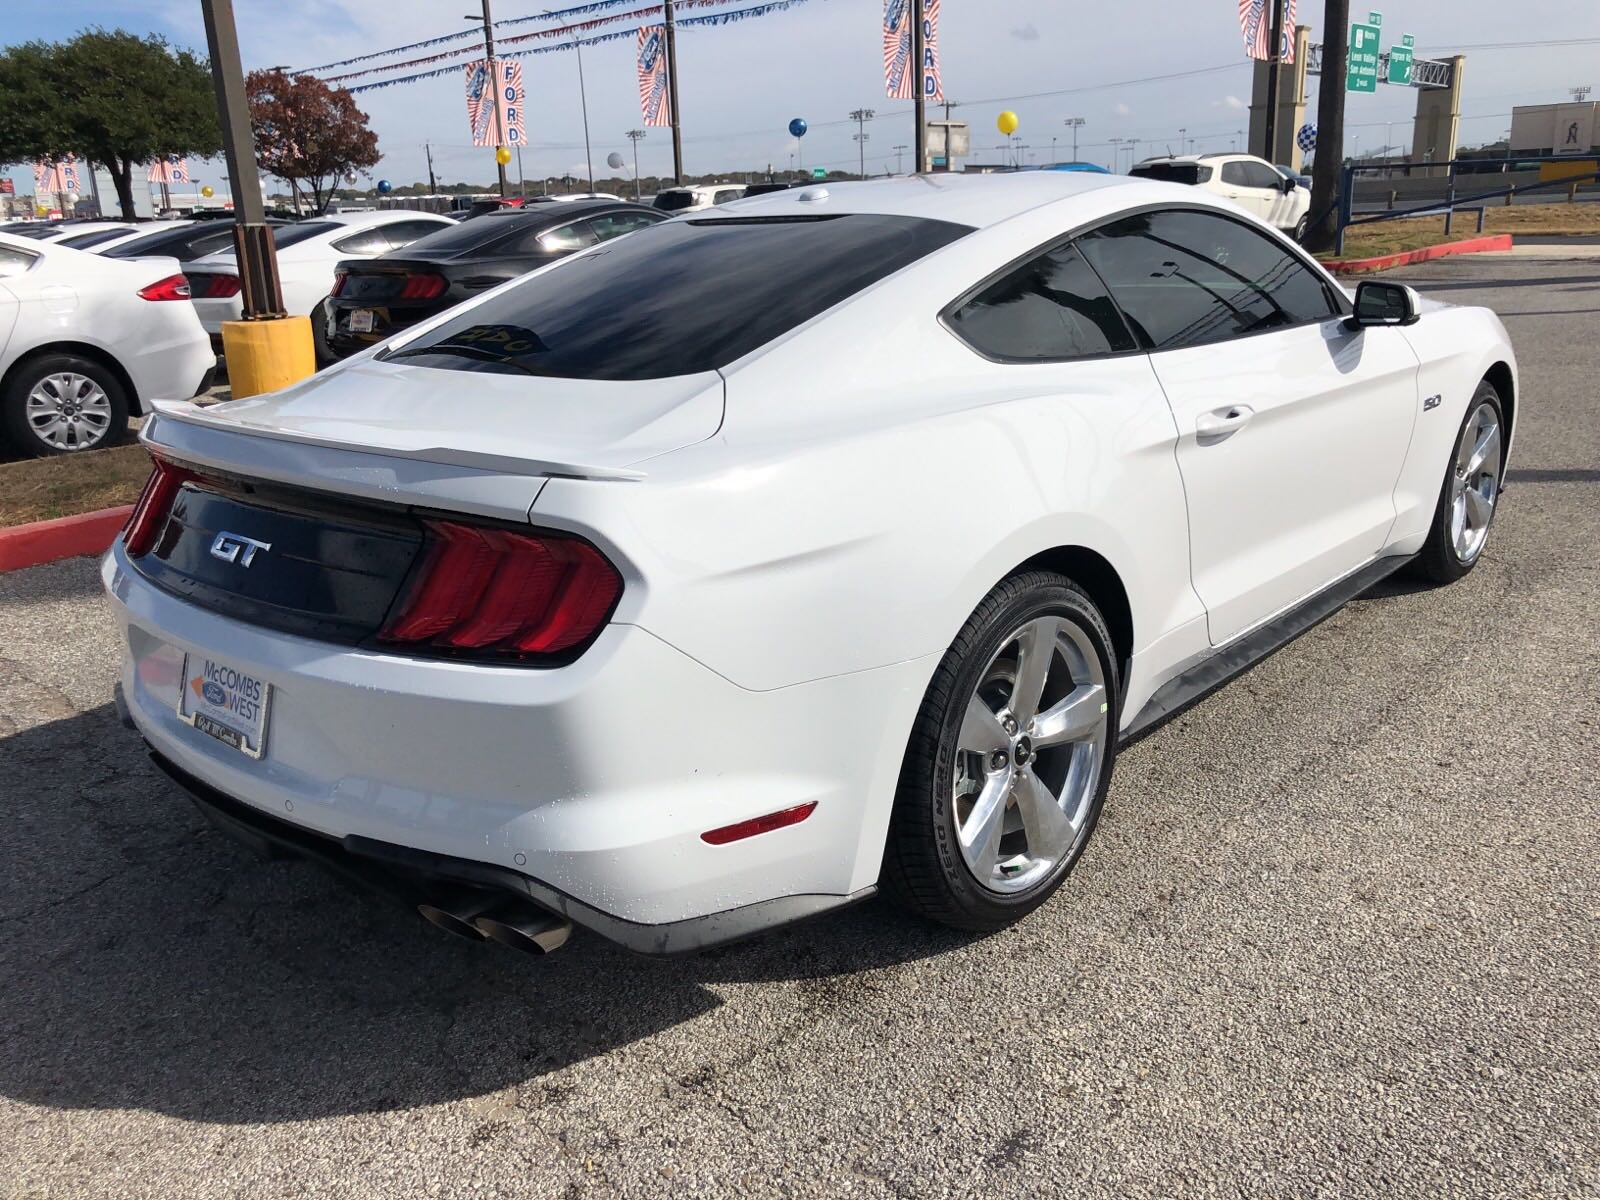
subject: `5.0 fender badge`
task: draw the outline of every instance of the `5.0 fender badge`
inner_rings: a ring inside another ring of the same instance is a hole
[[[1442,395],[1437,394],[1424,398],[1422,410],[1427,411],[1432,410],[1440,406],[1442,402]]]

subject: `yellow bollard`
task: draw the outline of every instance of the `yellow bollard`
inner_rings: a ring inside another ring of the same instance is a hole
[[[228,378],[233,398],[242,398],[276,390],[309,377],[316,368],[310,317],[290,316],[285,318],[223,322],[222,337]]]

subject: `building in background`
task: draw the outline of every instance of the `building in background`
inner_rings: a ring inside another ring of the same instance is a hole
[[[1594,157],[1600,149],[1600,102],[1569,102],[1513,107],[1509,150],[1514,154],[1569,155],[1580,157]]]

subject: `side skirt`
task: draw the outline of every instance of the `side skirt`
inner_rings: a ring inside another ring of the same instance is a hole
[[[1158,689],[1119,738],[1124,747],[1145,736],[1340,610],[1344,605],[1413,560],[1414,554],[1379,558],[1261,626],[1237,638]]]

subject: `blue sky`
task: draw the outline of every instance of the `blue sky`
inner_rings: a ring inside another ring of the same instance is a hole
[[[997,158],[996,115],[1007,106],[1020,113],[1022,137],[1036,160],[1071,155],[1067,116],[1083,116],[1079,157],[1110,162],[1110,137],[1139,138],[1141,152],[1177,148],[1179,127],[1203,149],[1227,149],[1244,126],[1252,74],[1242,55],[1234,0],[1167,0],[1111,6],[1058,0],[944,0],[940,39],[946,90],[974,129],[975,158]],[[867,146],[869,171],[895,167],[895,147],[912,143],[909,105],[883,99],[878,0],[810,0],[790,10],[726,27],[685,30],[679,39],[686,168],[694,173],[786,167],[796,147],[784,128],[798,114],[812,125],[802,147],[805,165],[854,166],[858,152],[845,114],[861,105],[878,109]],[[235,0],[246,66],[308,66],[463,28],[471,0]],[[447,77],[359,96],[378,133],[386,161],[372,174],[402,183],[425,177],[424,142],[431,142],[441,180],[493,178],[490,152],[470,148],[459,79]],[[1384,7],[1386,41],[1413,32],[1420,56],[1457,46],[1548,37],[1600,37],[1600,5],[1558,0],[1451,0],[1412,0]],[[1501,136],[1513,105],[1563,100],[1570,85],[1595,83],[1600,45],[1469,53],[1463,141],[1474,144]],[[89,25],[159,33],[204,52],[199,0],[6,0],[0,43],[64,38]],[[523,166],[529,178],[583,171],[584,154],[575,57],[561,52],[526,59],[530,143]],[[620,42],[588,47],[583,54],[594,162],[601,175],[609,152],[630,153],[624,131],[640,124],[631,45]],[[1406,89],[1385,87],[1375,96],[1350,96],[1351,136],[1369,150],[1408,136],[1414,96]],[[639,150],[645,174],[670,170],[669,132],[652,129]],[[526,16],[578,0],[495,0],[498,20]],[[1108,84],[1213,66],[1219,70],[1165,82]],[[1302,23],[1319,24],[1321,4],[1300,0]],[[21,191],[32,191],[31,173],[13,170]],[[1073,94],[1025,98],[1062,89],[1084,89]]]

